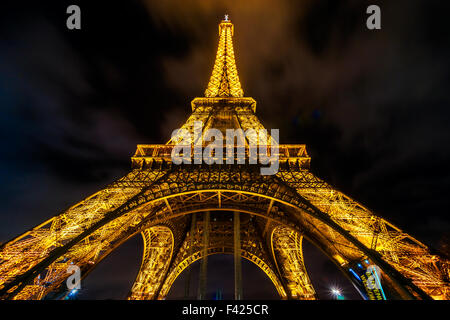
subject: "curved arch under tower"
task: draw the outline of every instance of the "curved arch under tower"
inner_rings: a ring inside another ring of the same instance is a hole
[[[186,149],[190,163],[175,164],[172,160],[172,152],[183,137],[181,133],[172,137],[166,144],[152,145],[138,145],[132,159],[132,170],[126,175],[75,205],[2,245],[0,249],[0,299],[41,299],[51,292],[64,289],[68,266],[76,264],[85,276],[105,257],[133,235],[142,232],[146,246],[140,272],[130,294],[132,299],[156,299],[165,296],[180,270],[201,257],[196,249],[186,256],[185,244],[192,214],[210,211],[234,211],[251,215],[255,235],[252,241],[245,240],[245,232],[241,229],[241,256],[257,263],[272,280],[281,296],[291,299],[314,299],[314,289],[310,285],[301,253],[301,237],[305,237],[322,250],[360,289],[367,299],[377,298],[406,299],[450,299],[449,273],[450,265],[448,259],[431,251],[427,246],[314,175],[309,169],[310,159],[304,144],[281,145],[268,138],[262,144],[248,136],[234,155],[223,148],[222,158],[215,154],[215,164],[197,163],[198,147],[192,140]],[[230,20],[221,21],[219,28],[219,46],[213,71],[204,97],[195,98],[191,103],[192,113],[183,126],[184,133],[195,134],[195,122],[202,121],[204,128],[215,128],[224,133],[228,129],[256,130],[264,129],[256,115],[256,100],[244,96],[237,73],[232,42],[234,27]],[[266,166],[253,163],[252,148],[255,144],[277,159],[278,169],[274,175],[261,175],[261,168]],[[369,288],[369,266],[375,266],[381,271],[377,276],[384,290]],[[216,246],[211,243],[205,251],[207,255],[216,250],[229,251],[229,246]],[[199,147],[207,147],[203,140]],[[253,243],[259,251],[254,253]],[[203,134],[196,141],[202,141]]]

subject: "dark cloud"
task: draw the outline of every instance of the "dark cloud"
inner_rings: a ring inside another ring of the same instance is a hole
[[[449,51],[444,10],[434,1],[304,1],[217,1],[213,3],[197,0],[185,6],[176,6],[176,1],[145,1],[150,15],[161,27],[188,34],[193,43],[185,55],[164,58],[165,75],[169,86],[189,97],[202,95],[213,62],[218,30],[205,30],[204,25],[213,25],[223,12],[229,13],[236,30],[234,39],[239,73],[246,94],[255,97],[258,102],[258,116],[267,127],[280,128],[282,142],[306,143],[313,157],[312,164],[314,171],[344,191],[361,200],[381,214],[425,237],[433,244],[443,235],[437,233],[431,238],[423,232],[424,210],[442,211],[441,190],[449,190],[448,176],[443,170],[450,157],[449,149],[444,147],[449,143],[448,119]],[[382,9],[382,31],[370,31],[365,28],[365,10],[369,4],[378,3]],[[174,110],[186,110],[182,104]],[[442,213],[442,218],[447,220],[447,213]]]
[[[74,1],[82,7],[82,31],[68,31],[65,27],[67,1],[11,4],[3,11],[0,26],[0,136],[2,141],[0,161],[2,204],[1,216],[9,221],[0,230],[0,241],[4,241],[71,205],[129,170],[128,162],[137,143],[165,143],[172,130],[180,126],[189,114],[191,98],[202,95],[210,75],[217,43],[217,23],[227,12],[235,24],[235,49],[239,73],[245,94],[258,100],[257,113],[267,128],[280,128],[282,143],[306,143],[312,158],[312,171],[428,244],[445,247],[449,231],[449,221],[446,203],[450,183],[447,168],[449,161],[449,48],[446,12],[437,1],[320,1],[268,0],[230,1],[176,0],[148,1],[100,2]],[[365,27],[365,7],[375,3],[382,7],[382,31],[368,31]],[[327,273],[326,263],[312,253],[318,273]]]

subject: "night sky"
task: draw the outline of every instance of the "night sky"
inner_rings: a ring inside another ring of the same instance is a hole
[[[126,173],[130,168],[130,159],[138,143],[166,143],[173,129],[180,127],[191,111],[190,100],[202,95],[210,77],[218,42],[217,25],[227,12],[235,26],[234,43],[238,70],[245,95],[257,99],[257,113],[265,128],[280,128],[281,143],[305,143],[312,158],[311,171],[418,239],[439,250],[449,252],[450,226],[448,203],[450,182],[448,167],[450,160],[450,94],[450,49],[447,11],[436,1],[277,0],[215,1],[194,0],[132,1],[15,1],[2,9],[0,15],[0,179],[1,209],[0,242],[4,242],[60,212]],[[83,294],[89,298],[124,298],[138,269],[142,247],[138,236],[107,258],[85,281]],[[333,281],[349,290],[326,260],[308,244],[305,251],[307,267],[320,294],[325,298],[328,287]],[[244,277],[258,279],[268,293],[262,297],[249,280],[244,296],[270,298],[273,294],[269,279],[257,274],[254,266],[244,263]],[[382,9],[382,30],[371,31],[366,28],[366,7],[377,3]],[[82,30],[66,29],[66,7],[77,3],[81,8]],[[211,259],[211,272],[218,266],[232,269],[232,260],[218,256]],[[226,284],[213,284],[217,280],[212,272],[211,289],[228,288]]]

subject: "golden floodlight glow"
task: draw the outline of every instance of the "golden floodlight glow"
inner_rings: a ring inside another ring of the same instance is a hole
[[[219,44],[211,77],[205,93],[205,97],[234,97],[236,98],[243,97],[243,91],[239,79],[236,66],[232,38],[234,34],[234,27],[230,20],[228,20],[228,16],[219,24]]]
[[[373,264],[380,269],[380,277],[388,297],[399,299],[450,299],[450,265],[447,259],[433,253],[422,243],[316,176],[309,169],[311,159],[304,144],[285,144],[279,146],[279,171],[273,176],[262,176],[257,164],[176,165],[172,163],[171,152],[181,136],[175,135],[165,144],[139,145],[131,159],[131,171],[101,190],[10,241],[0,246],[0,299],[42,299],[56,293],[52,298],[64,298],[69,266],[78,266],[84,278],[105,258],[128,239],[140,233],[144,242],[141,266],[128,298],[133,299],[165,299],[177,277],[194,262],[213,254],[234,254],[237,262],[239,256],[253,262],[270,278],[281,299],[317,299],[316,294],[305,267],[302,249],[304,237],[316,246],[356,285],[354,265]],[[237,71],[232,41],[234,27],[227,15],[219,25],[219,43],[212,73],[204,96],[191,100],[192,113],[181,128],[193,133],[195,122],[201,121],[205,128],[254,130],[265,129],[256,115],[256,101],[249,97],[244,97]],[[243,152],[248,161],[248,145],[255,142],[249,141]],[[234,225],[229,216],[237,217]],[[209,220],[210,211],[216,216]]]

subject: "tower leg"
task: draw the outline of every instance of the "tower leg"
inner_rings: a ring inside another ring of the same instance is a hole
[[[234,294],[235,300],[242,300],[242,279],[241,256],[241,252],[240,229],[240,212],[234,212],[234,219],[233,217],[234,225],[234,264],[235,296]]]
[[[201,262],[201,266],[199,279],[199,283],[198,300],[205,300],[206,296],[207,282],[207,254],[209,243],[210,220],[210,211],[204,213],[203,234],[203,242],[202,244],[203,258]]]
[[[163,281],[164,276],[167,271],[171,257],[173,245],[173,237],[171,231],[166,227],[155,227],[144,230],[142,234],[144,245],[143,261],[139,272],[130,292],[128,299],[131,300],[149,300],[157,298],[157,292]]]
[[[273,230],[272,241],[272,247],[277,267],[281,275],[286,281],[289,296],[293,299],[306,300],[316,300],[316,294],[308,275],[303,261],[302,244],[303,237],[296,232],[286,227],[277,227]]]

